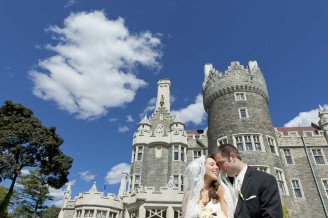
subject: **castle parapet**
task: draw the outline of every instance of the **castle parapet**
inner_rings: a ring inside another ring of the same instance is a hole
[[[222,74],[211,65],[213,64],[206,64],[204,68],[204,72],[205,76],[203,84],[204,105],[206,112],[208,107],[214,100],[220,96],[230,93],[237,92],[253,92],[258,94],[262,96],[268,103],[268,93],[265,81],[256,61],[250,61],[247,68],[246,68],[238,62],[237,61],[231,62],[231,64],[226,71]]]

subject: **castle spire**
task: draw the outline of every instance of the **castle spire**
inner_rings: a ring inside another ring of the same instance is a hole
[[[161,108],[165,108],[169,113],[170,111],[170,87],[171,83],[170,80],[166,79],[162,79],[160,80],[159,80],[157,84],[158,84],[157,98],[155,111],[157,111]]]

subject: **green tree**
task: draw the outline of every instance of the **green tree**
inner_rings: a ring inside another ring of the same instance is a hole
[[[54,127],[47,128],[42,125],[40,120],[33,116],[33,112],[29,109],[20,104],[16,104],[8,100],[4,104],[0,109],[0,182],[6,179],[8,179],[12,181],[8,192],[0,205],[0,217],[6,217],[5,211],[6,211],[12,195],[17,178],[24,167],[34,167],[39,168],[41,173],[47,177],[46,182],[48,185],[54,188],[60,188],[68,181],[67,177],[72,164],[72,158],[64,154],[60,149],[63,139],[57,135],[56,130]]]
[[[18,197],[19,195],[18,205],[26,210],[30,214],[34,217],[39,216],[41,210],[48,208],[44,203],[48,200],[53,200],[53,198],[49,192],[49,188],[46,181],[47,179],[46,175],[41,174],[40,169],[35,169],[37,170],[32,171],[28,174],[23,176],[19,176],[19,181],[17,182],[18,186]]]
[[[49,208],[41,212],[41,213],[40,217],[43,218],[57,218],[60,212],[60,208],[56,207],[55,205],[51,205]]]

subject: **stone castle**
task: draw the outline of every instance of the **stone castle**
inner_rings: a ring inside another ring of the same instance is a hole
[[[181,218],[181,204],[183,196],[184,172],[186,165],[192,160],[202,155],[210,154],[217,145],[228,142],[235,145],[240,151],[244,161],[257,169],[271,174],[276,177],[283,205],[288,209],[289,217],[328,217],[327,211],[328,199],[328,159],[328,112],[319,107],[319,123],[303,127],[291,127],[273,128],[268,106],[268,93],[265,81],[261,71],[256,61],[249,61],[247,68],[237,62],[233,62],[224,73],[218,71],[210,64],[206,64],[204,68],[203,97],[204,107],[208,115],[208,129],[202,130],[185,130],[185,125],[178,115],[174,116],[170,113],[170,80],[164,79],[158,81],[157,101],[154,112],[149,118],[145,116],[138,125],[133,137],[130,173],[122,172],[121,183],[117,196],[110,194],[106,196],[99,192],[94,184],[89,191],[80,194],[72,199],[70,186],[65,190],[59,218],[93,217],[110,218]]]

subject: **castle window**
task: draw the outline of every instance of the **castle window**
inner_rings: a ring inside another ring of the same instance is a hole
[[[286,164],[293,164],[293,161],[290,149],[283,149],[284,154],[286,162]]]
[[[85,210],[84,215],[84,217],[93,217],[94,211],[95,210]]]
[[[174,146],[174,152],[173,157],[174,155],[174,160],[179,160],[179,146]]]
[[[138,161],[142,160],[143,152],[143,146],[137,146],[137,159]]]
[[[174,175],[173,177],[173,181],[174,187],[179,187],[179,175]]]
[[[180,175],[180,191],[183,191],[184,189],[184,175]]]
[[[247,108],[245,107],[243,108],[238,108],[239,112],[239,115],[240,119],[244,119],[249,118]]]
[[[274,138],[270,137],[267,137],[268,143],[271,153],[277,154],[277,151],[275,142]]]
[[[135,211],[129,211],[130,217],[131,218],[139,218],[139,215],[138,210],[133,210]]]
[[[257,151],[261,151],[262,150],[260,140],[260,136],[254,135],[256,136],[253,136],[255,146],[255,150]]]
[[[132,192],[132,187],[133,179],[133,175],[130,176],[129,185],[129,192]]]
[[[315,160],[315,163],[319,165],[325,164],[325,159],[321,149],[312,149],[313,156]]]
[[[193,151],[193,159],[199,158],[202,154],[202,151],[200,150],[195,150],[197,151]]]
[[[177,160],[185,161],[186,152],[186,148],[181,146],[182,145],[177,145],[173,146],[173,160],[179,161]]]
[[[146,218],[166,218],[166,209],[146,209]]]
[[[108,211],[101,210],[97,210],[97,212],[96,217],[99,218],[106,218],[107,212]],[[110,215],[109,217],[111,217]]]
[[[275,169],[276,173],[276,178],[277,180],[280,193],[284,195],[288,195],[287,190],[285,178],[283,171],[280,169]]]
[[[236,136],[235,138],[236,142],[236,146],[239,151],[244,151],[243,143],[242,136]]]
[[[325,191],[327,198],[328,200],[328,179],[322,179],[323,187]]]
[[[116,218],[117,217],[117,213],[110,211],[109,214],[109,218]]]
[[[184,161],[185,159],[185,149],[184,148],[180,148],[180,155],[181,161]]]
[[[173,181],[174,187],[176,187],[181,188],[178,190],[183,191],[184,185],[184,176],[182,175],[173,175]]]
[[[253,150],[252,137],[253,136],[248,135],[246,136],[245,137],[246,150],[251,151],[249,150]]]
[[[227,136],[223,136],[225,137],[222,137],[218,139],[218,143],[216,144],[220,145],[223,144],[227,144],[228,143],[228,139]]]
[[[76,217],[81,217],[82,213],[82,210],[77,210],[76,213]]]
[[[236,135],[232,137],[236,148],[240,151],[262,151],[261,140],[261,135]]]
[[[174,218],[182,218],[182,213],[181,208],[174,208]]]
[[[234,93],[235,97],[235,100],[238,101],[243,101],[247,100],[246,97],[246,93],[244,92],[236,92]]]
[[[140,185],[140,175],[135,175],[134,186],[134,191],[137,191]]]
[[[301,190],[300,180],[298,179],[292,179],[291,182],[292,182],[292,186],[294,193],[295,198],[301,198],[303,197],[302,188]]]

